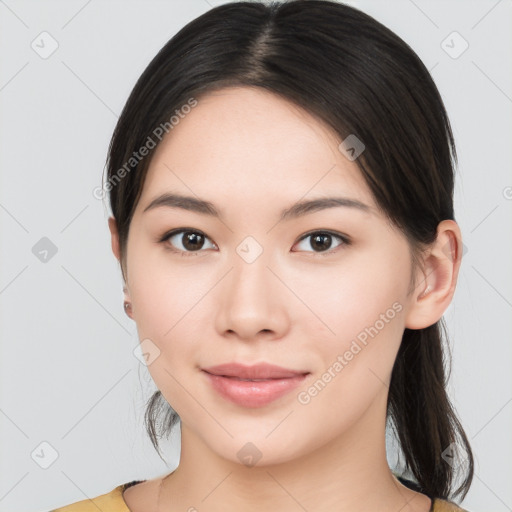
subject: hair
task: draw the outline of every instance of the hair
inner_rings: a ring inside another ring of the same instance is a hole
[[[453,206],[454,172],[457,160],[454,138],[442,99],[428,71],[418,56],[401,38],[367,14],[341,3],[325,0],[291,0],[280,2],[234,2],[215,7],[190,22],[165,44],[139,78],[125,105],[110,142],[107,159],[110,206],[118,227],[123,277],[126,247],[130,223],[140,196],[153,153],[133,164],[133,153],[156,135],[158,126],[171,130],[169,119],[192,100],[230,85],[263,88],[300,107],[324,123],[343,139],[353,134],[364,143],[365,149],[356,162],[380,209],[405,236],[409,244],[413,269],[419,268],[423,251],[436,240],[438,224],[445,219],[455,220]],[[443,331],[446,338],[446,327],[442,318],[432,326],[415,330],[405,329],[392,371],[387,404],[387,422],[393,427],[405,460],[405,471],[412,473],[420,491],[432,498],[448,499],[460,494],[463,499],[472,483],[474,462],[470,444],[451,404],[446,389],[451,361],[443,351]],[[155,448],[159,453],[158,438],[169,434],[180,417],[157,390],[148,401],[144,425]],[[446,449],[461,455],[457,466],[445,460]],[[462,472],[462,484],[453,492],[455,477]],[[133,169],[120,173],[128,161]],[[417,284],[412,279],[410,294]]]

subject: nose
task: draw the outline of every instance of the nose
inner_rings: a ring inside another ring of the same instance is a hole
[[[271,267],[272,264],[264,252],[253,261],[245,259],[237,254],[232,258],[233,267],[219,287],[215,298],[216,306],[216,329],[220,335],[236,337],[242,340],[252,340],[263,336],[267,339],[277,339],[285,336],[290,327],[290,314],[289,310],[292,294],[277,276],[279,272]]]

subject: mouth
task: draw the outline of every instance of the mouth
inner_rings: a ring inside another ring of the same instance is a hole
[[[304,381],[311,372],[293,370],[265,363],[252,366],[247,366],[236,363],[225,364],[202,369],[213,389],[225,399],[242,407],[254,408],[266,405],[289,393]]]

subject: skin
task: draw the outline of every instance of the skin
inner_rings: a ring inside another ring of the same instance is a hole
[[[421,329],[438,321],[453,299],[460,263],[461,233],[456,222],[447,219],[439,224],[437,240],[424,255],[424,269],[416,271],[416,289],[407,294],[412,273],[409,246],[403,234],[390,224],[378,208],[357,167],[338,150],[339,138],[322,122],[278,96],[256,88],[232,87],[200,98],[197,106],[166,136],[155,152],[129,231],[126,254],[121,257],[115,219],[109,218],[113,253],[126,270],[126,295],[141,340],[150,339],[161,354],[147,366],[159,390],[181,417],[181,458],[178,468],[170,475],[133,486],[123,496],[132,511],[164,510],[253,511],[257,510],[357,512],[361,511],[428,512],[431,499],[400,484],[389,470],[385,449],[385,413],[390,376],[404,328]],[[231,361],[253,364],[263,361],[311,373],[300,388],[261,408],[250,409],[228,402],[212,389],[200,368]],[[307,405],[299,402],[296,396],[317,381],[365,328],[374,324],[396,302],[402,308]],[[343,207],[321,210],[296,219],[278,221],[280,212],[300,200],[334,195],[357,199],[370,207],[369,212]],[[208,200],[222,212],[222,219],[176,208],[162,207],[142,212],[156,195],[172,191]],[[157,240],[167,232],[182,227],[197,230],[207,237],[199,251],[186,251],[182,234],[161,243]],[[352,241],[348,246],[334,236],[323,251],[302,236],[313,231],[328,231],[345,235]],[[250,234],[264,251],[253,263],[247,263],[235,250]],[[262,454],[255,467],[244,465],[236,453],[250,441]]]

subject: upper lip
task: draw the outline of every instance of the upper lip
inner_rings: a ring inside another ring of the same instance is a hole
[[[267,363],[262,363],[250,366],[232,362],[201,369],[204,371],[214,375],[230,377],[236,377],[244,379],[267,379],[290,378],[309,373],[310,372],[293,370]]]

